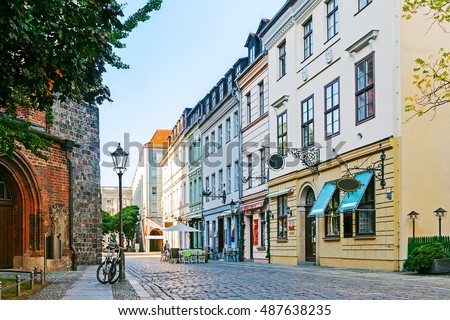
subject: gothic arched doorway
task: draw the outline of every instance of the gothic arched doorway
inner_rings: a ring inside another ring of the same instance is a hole
[[[13,266],[13,201],[10,189],[4,178],[0,174],[0,268],[9,268]]]
[[[14,154],[14,158],[9,158],[5,156],[0,156],[0,268],[16,268],[34,266],[42,266],[35,259],[39,260],[43,253],[42,220],[38,208],[38,200],[36,182],[33,177],[31,168],[25,160],[18,154]]]

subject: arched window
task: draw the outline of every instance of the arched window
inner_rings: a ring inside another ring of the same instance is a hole
[[[12,201],[12,198],[10,190],[6,182],[2,176],[0,176],[0,200]]]

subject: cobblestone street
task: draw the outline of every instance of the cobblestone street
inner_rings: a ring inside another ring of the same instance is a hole
[[[450,275],[426,276],[409,273],[390,272],[310,266],[266,265],[249,262],[243,263],[211,261],[205,264],[172,264],[159,261],[159,255],[127,255],[126,262],[126,272],[138,282],[138,286],[142,286],[148,294],[148,299],[186,299],[190,300],[231,299],[243,300],[252,299],[290,300],[295,299],[306,300],[325,299],[338,300],[342,299],[351,300],[361,299],[370,300],[389,300],[442,299],[446,300],[450,299]]]

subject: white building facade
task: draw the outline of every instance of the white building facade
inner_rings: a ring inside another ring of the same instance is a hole
[[[158,129],[151,139],[140,152],[139,161],[134,174],[132,182],[133,198],[132,202],[140,208],[145,251],[161,251],[163,236],[162,230],[163,226],[162,219],[162,208],[161,204],[162,194],[162,172],[160,162],[168,146],[168,138],[170,134],[170,130]]]
[[[202,101],[205,111],[203,120],[199,126],[202,139],[202,171],[203,189],[202,193],[203,201],[204,245],[219,254],[215,256],[223,259],[227,258],[230,251],[236,252],[243,249],[243,243],[239,239],[243,239],[243,231],[239,228],[243,221],[236,211],[230,211],[230,202],[233,201],[239,208],[241,167],[240,162],[240,119],[239,100],[234,83],[236,78],[247,64],[247,58],[237,60],[235,64]]]
[[[249,65],[238,78],[238,84],[242,99],[240,106],[241,114],[240,118],[242,131],[241,135],[242,165],[242,195],[240,201],[240,211],[243,212],[245,226],[244,239],[244,259],[262,262],[268,262],[268,250],[266,217],[268,188],[267,189],[268,173],[267,161],[269,153],[268,92],[268,70],[267,55],[258,34],[268,23],[269,19],[262,19],[255,33],[250,33],[245,46],[248,48]]]

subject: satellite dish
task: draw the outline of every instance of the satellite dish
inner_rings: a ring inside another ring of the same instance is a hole
[[[355,191],[360,188],[361,185],[359,181],[356,179],[349,177],[345,177],[343,178],[338,180],[336,183],[337,188],[345,192],[351,192]]]
[[[283,168],[284,166],[284,157],[281,155],[277,153],[270,155],[268,162],[269,167],[273,170],[279,170]]]

